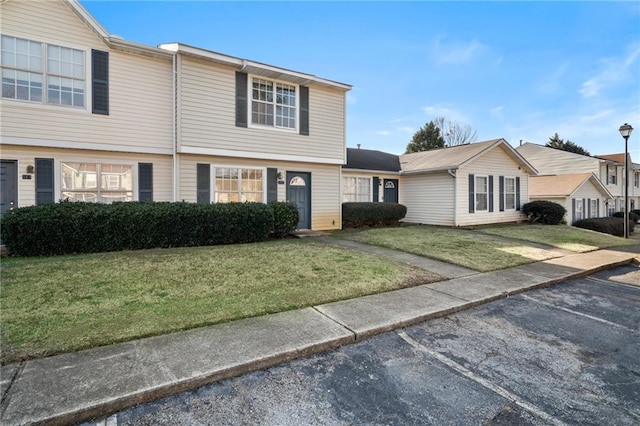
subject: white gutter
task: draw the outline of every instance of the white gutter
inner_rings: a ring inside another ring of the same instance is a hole
[[[172,170],[173,176],[173,201],[178,202],[178,180],[179,175],[178,171],[177,148],[178,139],[177,134],[177,122],[178,118],[177,113],[177,80],[178,76],[177,69],[177,57],[174,53],[172,63],[172,81],[173,97],[172,101],[173,105],[172,112],[173,117],[172,130],[172,138],[173,152],[172,156],[173,164]]]
[[[448,169],[447,172],[453,179],[453,197],[454,197],[453,201],[454,207],[453,205],[454,217],[454,227],[458,227],[458,221],[457,200],[457,194],[456,177],[456,173],[457,169]]]

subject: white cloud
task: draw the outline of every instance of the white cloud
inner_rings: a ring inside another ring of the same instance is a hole
[[[414,128],[409,126],[400,126],[402,127],[398,127],[397,130],[404,133],[414,133]]]
[[[444,42],[441,37],[437,37],[433,44],[433,52],[436,62],[444,64],[462,64],[470,62],[480,56],[489,49],[488,47],[476,39],[466,42]]]
[[[377,134],[382,136],[386,136],[390,135],[390,132],[385,130],[381,130],[376,132]]]
[[[504,119],[504,115],[503,110],[504,112],[504,107],[502,106],[496,106],[498,107],[491,108],[489,111],[490,115],[495,118],[500,120]]]
[[[436,104],[434,105],[426,106],[421,108],[423,112],[427,115],[429,119],[433,119],[437,117],[443,117],[449,120],[453,121],[457,121],[463,123],[470,123],[465,113],[458,109],[448,104]]]
[[[604,58],[599,61],[600,65],[600,71],[594,76],[583,82],[579,91],[583,97],[588,98],[598,95],[606,88],[619,82],[625,81],[631,72],[636,72],[635,68],[631,68],[640,57],[640,45],[634,44],[628,48],[627,54],[623,57],[616,57]]]

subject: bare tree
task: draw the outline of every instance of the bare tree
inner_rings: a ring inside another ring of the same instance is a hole
[[[443,117],[437,117],[432,121],[438,128],[443,138],[446,146],[456,146],[475,142],[477,139],[477,132],[469,124],[462,124],[454,121],[448,120]]]

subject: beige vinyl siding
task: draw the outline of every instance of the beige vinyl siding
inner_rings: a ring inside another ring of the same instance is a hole
[[[277,168],[278,172],[282,173],[284,184],[278,184],[278,201],[286,201],[286,171],[311,172],[311,213],[312,229],[317,230],[341,229],[341,221],[340,166],[309,163],[301,163],[253,160],[244,158],[206,156],[192,155],[179,155],[179,188],[178,199],[190,202],[197,202],[196,189],[197,163],[211,164],[213,166],[230,166],[264,168]]]
[[[322,159],[344,160],[345,152],[345,96],[344,92],[315,85],[309,87],[309,118],[310,136],[304,136],[292,131],[278,129],[249,127],[243,128],[235,127],[235,68],[185,56],[180,56],[179,119],[180,149],[187,147],[236,151],[246,151],[258,153],[311,157]]]
[[[172,149],[172,59],[159,59],[110,50],[105,45],[75,14],[69,7],[58,1],[42,2],[13,0],[2,4],[2,34],[79,49],[85,51],[85,108],[60,106],[7,99],[0,99],[3,143],[27,144],[29,140],[40,146],[68,147],[71,142],[75,148],[136,152],[170,153]],[[109,51],[109,116],[91,114],[91,48]]]
[[[518,163],[508,156],[502,148],[496,148],[482,155],[457,171],[456,181],[457,185],[457,221],[456,226],[465,226],[494,223],[519,221],[524,219],[524,215],[519,210],[506,210],[500,213],[500,205],[499,176],[510,177],[520,177],[520,194],[521,206],[529,201],[528,184],[528,174],[522,170]],[[478,176],[493,176],[493,212],[485,211],[477,211],[469,214],[469,173]]]
[[[115,162],[119,164],[130,164],[134,166],[134,200],[138,197],[137,181],[138,177],[137,163],[153,163],[153,195],[154,201],[172,201],[172,160],[171,156],[139,154],[134,157],[129,154],[111,152],[42,148],[7,146],[3,146],[0,155],[3,160],[18,160],[18,206],[22,207],[35,204],[35,174],[28,180],[22,179],[22,175],[26,174],[27,166],[35,164],[35,158],[54,158],[54,175],[56,182],[56,186],[54,194],[54,200],[58,201],[62,195],[59,186],[60,172],[60,162],[75,162],[102,163]]]
[[[403,222],[451,226],[454,226],[454,180],[448,173],[444,173],[413,175],[403,175],[399,183],[400,189],[399,202],[407,207],[407,214]]]

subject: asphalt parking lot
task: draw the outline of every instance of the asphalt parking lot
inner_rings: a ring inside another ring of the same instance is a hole
[[[513,296],[466,311],[385,334],[329,352],[298,360],[139,406],[112,416],[101,424],[136,425],[229,425],[250,424],[273,425],[414,424],[528,424],[532,425],[563,424],[631,425],[640,423],[640,268],[630,265],[554,286]]]

